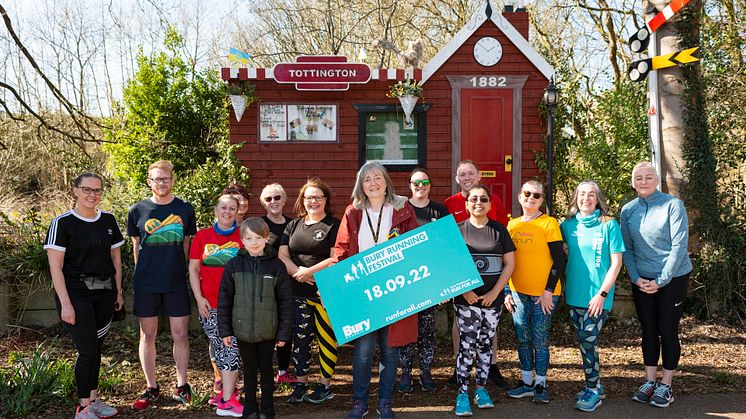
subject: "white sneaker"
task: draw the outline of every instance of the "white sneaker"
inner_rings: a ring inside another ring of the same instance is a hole
[[[91,402],[88,408],[91,411],[99,418],[103,419],[104,418],[108,418],[114,416],[118,414],[118,410],[111,406],[105,404],[98,399]]]
[[[91,411],[90,406],[90,405],[83,408],[80,407],[82,406],[78,406],[74,419],[98,419],[98,416],[93,412]]]

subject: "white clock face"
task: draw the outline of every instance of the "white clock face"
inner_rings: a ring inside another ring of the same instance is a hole
[[[498,63],[502,56],[502,47],[498,40],[492,37],[483,37],[475,44],[473,52],[476,61],[483,66],[489,67]]]

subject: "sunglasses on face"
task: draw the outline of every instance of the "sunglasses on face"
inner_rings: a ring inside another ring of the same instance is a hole
[[[421,186],[419,185],[425,186],[429,186],[431,182],[430,181],[429,179],[426,179],[422,180],[414,180],[410,182],[410,183],[416,187]]]
[[[478,203],[476,202],[486,203],[490,201],[490,198],[487,196],[482,195],[480,196],[473,196],[468,199],[470,203]]]
[[[534,192],[534,193],[527,191],[522,191],[523,196],[527,198],[531,196],[533,196],[534,199],[539,199],[542,197],[542,193],[538,193]]]
[[[273,201],[278,201],[282,200],[282,196],[280,195],[275,195],[273,196],[268,196],[264,198],[263,198],[265,202],[269,203]]]

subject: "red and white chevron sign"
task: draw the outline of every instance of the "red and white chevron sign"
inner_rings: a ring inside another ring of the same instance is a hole
[[[636,53],[640,53],[648,46],[651,34],[657,30],[669,19],[684,6],[692,0],[673,0],[670,4],[657,14],[632,36],[629,39],[629,44],[632,51]]]

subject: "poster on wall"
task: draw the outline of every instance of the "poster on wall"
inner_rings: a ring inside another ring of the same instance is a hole
[[[412,122],[406,123],[402,112],[370,112],[365,133],[365,160],[376,160],[385,165],[418,165],[418,147],[417,114],[412,115]]]
[[[315,141],[332,142],[337,141],[337,106],[330,104],[260,104],[259,131],[260,135],[259,142],[274,142]]]

